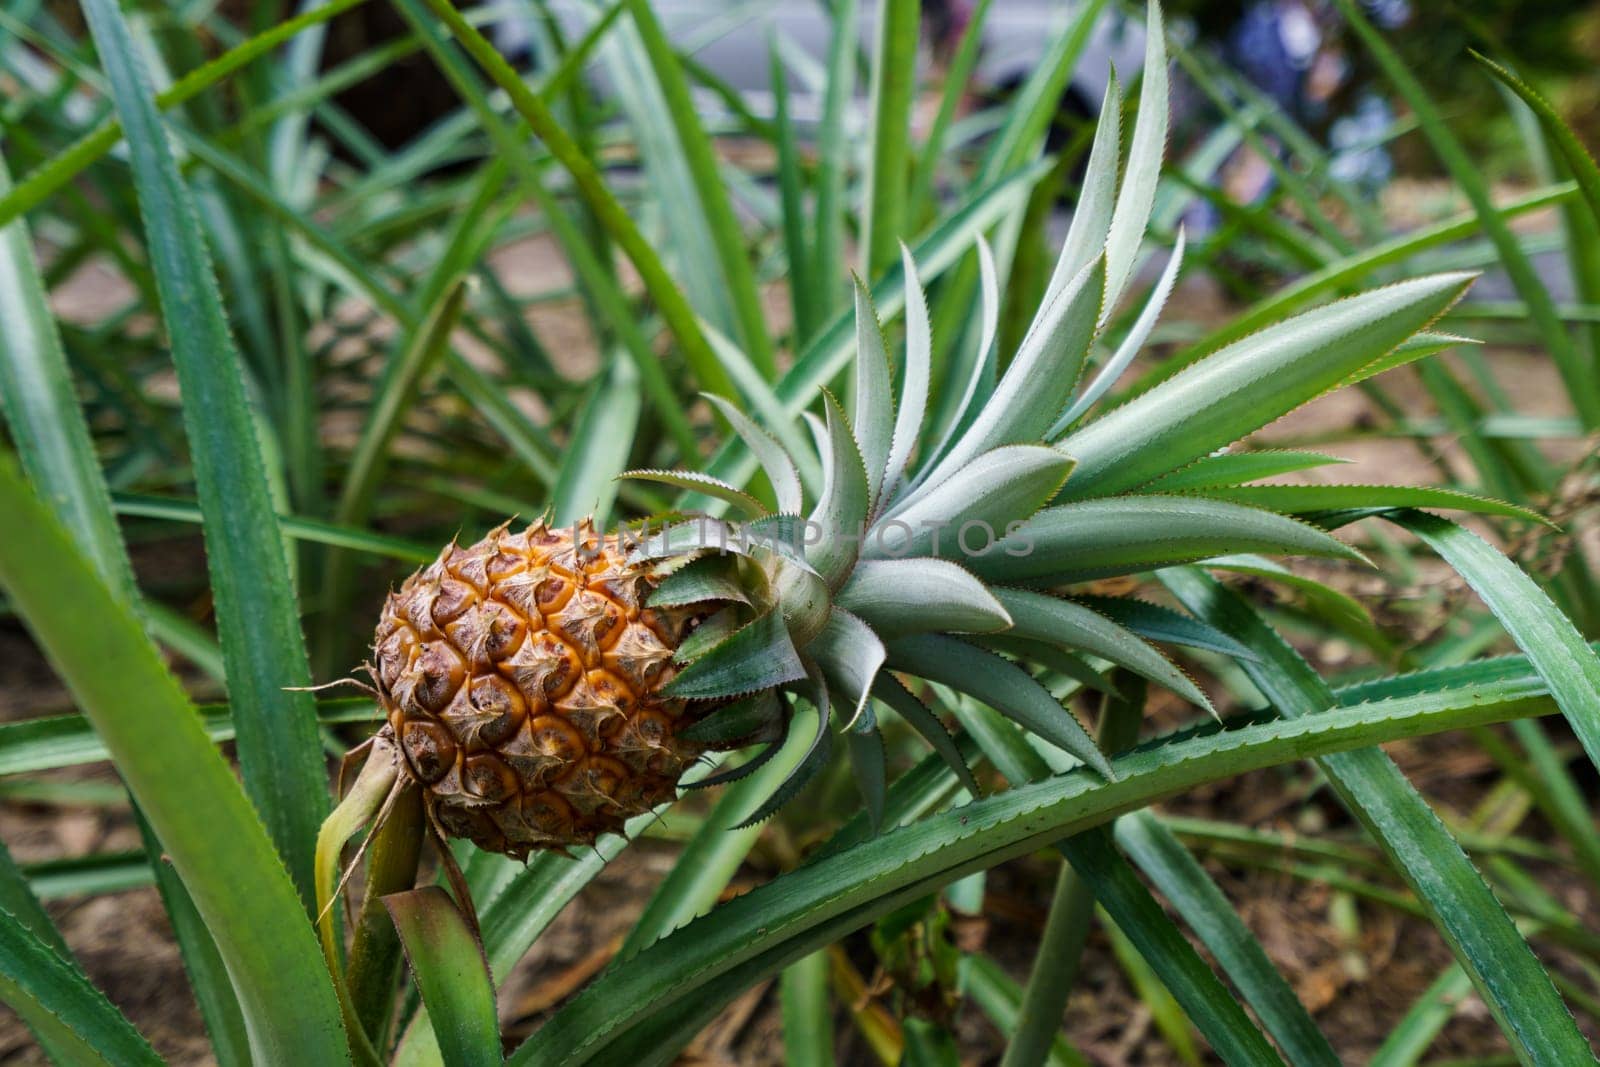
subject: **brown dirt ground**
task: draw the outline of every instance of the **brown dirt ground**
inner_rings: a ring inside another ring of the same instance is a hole
[[[1208,854],[1205,863],[1348,1062],[1362,1062],[1451,959],[1430,925],[1375,903],[1358,903],[1354,930],[1335,920],[1337,894],[1324,883]],[[207,1045],[160,902],[152,888],[103,897],[53,902],[48,907],[89,974],[168,1058],[179,1064],[209,1063]],[[525,1033],[606,962],[675,855],[673,845],[647,839],[623,854],[576,900],[502,986],[502,1016],[513,1034]],[[1068,1037],[1097,1065],[1179,1064],[1097,929],[1065,1017]],[[1165,806],[1168,811],[1292,834],[1350,833],[1350,822],[1307,768],[1290,766],[1203,788]],[[1041,854],[1009,864],[991,873],[985,917],[967,930],[1019,980],[1025,979],[1057,867]],[[120,811],[0,803],[0,836],[23,863],[137,846],[136,833]],[[1465,737],[1445,736],[1390,746],[1390,751],[1426,796],[1446,815],[1467,818],[1498,777],[1480,750]],[[684,1061],[703,1064],[765,1064],[782,1062],[775,999],[765,985],[740,1000],[697,1040]],[[68,699],[14,621],[0,622],[0,719],[13,720],[67,709]],[[1341,445],[1336,451],[1355,461],[1328,476],[1341,482],[1437,480],[1433,459],[1391,439],[1372,438]],[[1562,392],[1539,353],[1497,348],[1490,356],[1523,411],[1559,412]],[[1480,1000],[1463,998],[1428,1055],[1432,1058],[1496,1055],[1507,1049]],[[1259,436],[1278,443],[1364,423],[1367,401],[1349,389],[1298,411]],[[1600,904],[1594,889],[1562,867],[1545,866],[1535,873],[1591,930],[1600,928]],[[992,1063],[1003,1047],[999,1034],[969,1002],[957,1014],[965,1064]],[[44,1063],[19,1021],[0,1008],[0,1063]],[[1191,286],[1182,291],[1168,321],[1207,316],[1219,310],[1215,295]],[[877,1060],[841,1012],[838,1025],[840,1063],[869,1064]],[[140,561],[142,571],[200,569],[198,544],[178,555]],[[1302,649],[1324,668],[1347,667],[1352,652],[1342,641]],[[759,849],[735,886],[759,884],[774,874],[771,849]],[[1388,383],[1409,409],[1425,410],[1419,388],[1402,370]],[[1325,578],[1367,594],[1378,588],[1351,569],[1325,568]],[[1561,949],[1539,941],[1546,963],[1576,978],[1581,974]],[[91,768],[47,774],[46,779],[115,781],[106,768]],[[872,967],[859,935],[849,941],[849,958],[864,973]],[[1179,722],[1176,700],[1157,701],[1157,723]],[[581,354],[588,338],[576,326],[560,349]],[[1518,828],[1537,840],[1552,837],[1535,815]],[[1586,1031],[1600,1036],[1600,1018],[1581,1016]],[[1441,450],[1447,463],[1460,461],[1447,441]],[[562,324],[540,321],[542,334]],[[1462,597],[1454,585],[1445,606]],[[1434,571],[1427,581],[1449,581]]]

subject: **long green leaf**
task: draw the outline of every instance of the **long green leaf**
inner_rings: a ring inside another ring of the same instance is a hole
[[[876,11],[869,108],[871,134],[867,141],[867,168],[862,182],[864,194],[860,218],[865,273],[873,278],[895,261],[898,242],[909,235],[904,232],[910,145],[911,109],[916,89],[921,0],[883,0]]]
[[[438,886],[428,886],[386,896],[384,902],[400,936],[412,973],[428,1008],[445,1067],[496,1067],[503,1062],[492,981],[484,954],[467,922],[446,892]]]
[[[85,0],[83,5],[125,129],[151,258],[183,399],[183,412],[207,534],[207,558],[238,737],[237,750],[246,786],[307,901],[311,890],[311,856],[318,825],[327,809],[326,781],[310,693],[289,691],[309,684],[310,676],[280,532],[253,421],[246,400],[242,367],[227,324],[196,216],[146,85],[128,26],[111,0]]]
[[[189,891],[228,966],[249,1030],[256,1062],[341,1063],[349,1060],[332,986],[300,900],[261,823],[180,687],[167,671],[129,608],[106,587],[69,537],[18,478],[8,457],[0,457],[0,582],[92,722]],[[38,567],[39,559],[51,559],[50,568]]]

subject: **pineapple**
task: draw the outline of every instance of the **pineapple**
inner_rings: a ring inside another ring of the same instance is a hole
[[[898,375],[869,292],[856,282],[856,348],[850,413],[826,394],[807,443],[787,425],[759,425],[729,399],[709,398],[741,440],[709,472],[637,471],[631,475],[688,490],[712,512],[634,537],[534,524],[516,533],[506,525],[467,549],[453,545],[388,599],[376,636],[373,672],[387,721],[353,799],[329,821],[335,845],[398,790],[421,786],[435,831],[515,856],[587,843],[673,797],[683,773],[702,752],[765,744],[753,757],[694,784],[714,784],[753,771],[785,742],[798,697],[817,711],[805,758],[746,822],[768,817],[826,764],[837,732],[844,740],[871,819],[881,818],[885,771],[878,719],[887,710],[923,737],[972,791],[977,787],[947,729],[914,692],[933,681],[990,706],[1105,777],[1114,771],[1083,726],[1037,677],[1045,671],[1098,683],[1106,662],[1149,679],[1209,710],[1205,694],[1151,642],[1189,643],[1234,653],[1239,647],[1197,620],[1134,598],[1099,595],[1111,579],[1240,552],[1361,558],[1327,530],[1361,514],[1292,497],[1277,512],[1245,482],[1329,459],[1286,453],[1268,468],[1226,453],[1226,446],[1319,394],[1445,347],[1451,339],[1420,334],[1461,296],[1471,277],[1449,274],[1403,282],[1318,308],[1245,337],[1107,412],[1090,415],[1148,339],[1182,262],[1183,234],[1139,312],[1112,345],[1106,329],[1134,275],[1166,139],[1166,62],[1159,13],[1152,7],[1143,89],[1127,159],[1121,160],[1119,88],[1110,84],[1071,229],[1029,331],[998,373],[999,271],[981,239],[982,314],[978,353],[968,372],[944,374],[959,403],[935,404],[928,311],[913,256],[904,254],[902,286],[906,341]],[[774,512],[741,488],[760,466],[773,490]],[[1484,502],[1458,493],[1443,502],[1470,509]]]

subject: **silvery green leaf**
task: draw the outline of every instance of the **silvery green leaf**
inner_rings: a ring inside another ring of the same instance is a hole
[[[1161,276],[1136,321],[1111,358],[1046,434],[1047,439],[1055,439],[1075,422],[1112,388],[1141,350],[1148,339],[1173,288],[1181,264],[1185,246],[1185,232],[1180,226],[1173,249]]]
[[[771,551],[802,566],[810,566],[803,561],[804,520],[792,515],[769,515],[743,523],[733,523],[710,516],[698,515],[647,533],[629,552],[630,562],[642,562],[686,555],[702,551],[749,556]]]
[[[990,652],[975,647],[955,638],[939,635],[917,635],[897,638],[887,644],[891,668],[946,685],[987,705],[1080,760],[1111,781],[1116,779],[1109,763],[1071,711],[1059,703],[1039,683],[1019,667]]]
[[[855,439],[865,468],[869,501],[878,501],[888,466],[895,420],[891,381],[891,371],[885,338],[868,290],[859,277],[853,277],[857,342],[857,352],[855,366],[853,415]]]
[[[707,392],[703,396],[714,405],[752,452],[773,486],[779,511],[797,515],[803,508],[803,496],[800,478],[794,460],[777,440],[726,399]]]
[[[880,672],[873,689],[874,695],[924,738],[950,769],[973,798],[980,797],[981,791],[953,736],[926,705],[889,672]]]
[[[1445,312],[1464,292],[1474,276],[1451,272],[1398,283],[1322,306],[1240,340],[1072,432],[1056,446],[1080,462],[1065,496],[1104,496],[1138,486],[1236,440],[1340,384],[1346,377],[1373,363]]]
[[[845,736],[849,751],[852,774],[862,795],[872,833],[876,835],[881,830],[886,794],[886,755],[882,736],[876,728],[847,730]]]
[[[1069,230],[1043,298],[1028,333],[1032,334],[1038,329],[1046,311],[1065,288],[1104,248],[1116,201],[1117,178],[1120,161],[1120,126],[1121,92],[1113,69],[1106,88],[1079,198],[1075,205]]]
[[[702,494],[725,502],[752,517],[766,514],[767,510],[760,501],[741,490],[717,478],[696,472],[649,469],[635,469],[622,472],[618,477],[659,483]]]
[[[999,448],[980,456],[939,485],[926,489],[905,509],[875,524],[861,548],[866,558],[905,558],[931,555],[963,559],[984,553],[1006,536],[1010,523],[1029,515],[1053,497],[1072,469],[1072,463],[1058,451],[1040,446],[1016,445]]]
[[[735,696],[773,687],[805,677],[806,672],[794,648],[781,615],[774,611],[758,617],[703,653],[679,673],[662,691],[668,696],[701,699]]]
[[[750,361],[748,356],[732,341],[702,320],[702,329],[714,352],[750,408],[771,435],[777,439],[796,467],[803,483],[815,490],[821,483],[821,473],[806,447],[804,438],[795,427],[782,401],[772,387]]]
[[[1163,606],[1133,597],[1075,596],[1075,600],[1149,640],[1184,645],[1216,652],[1238,659],[1258,661],[1259,655],[1229,635],[1206,623]]]
[[[664,578],[650,595],[648,603],[655,608],[675,607],[715,601],[727,601],[749,604],[748,596],[733,574],[733,560],[723,556],[709,556],[693,561]]]
[[[680,731],[680,737],[699,743],[736,747],[756,741],[781,737],[784,718],[779,696],[774,689],[764,689],[719,708]],[[696,785],[709,784],[703,778]]]
[[[1139,106],[1122,184],[1106,238],[1107,294],[1103,315],[1110,315],[1132,273],[1150,216],[1166,144],[1168,125],[1168,75],[1163,23],[1160,3],[1150,0],[1147,17],[1146,42]]]
[[[1203,458],[1152,483],[1147,491],[1163,493],[1241,484],[1277,475],[1305,470],[1324,465],[1348,463],[1347,459],[1322,453],[1282,449],[1265,449],[1235,452],[1223,451]]]
[[[978,416],[925,481],[898,510],[917,501],[985,453],[1002,446],[1042,440],[1062,406],[1064,385],[1076,380],[1095,334],[1103,292],[1105,261],[1099,257],[1080,272],[1055,300],[1037,331],[1027,338]]]
[[[732,829],[741,829],[759,823],[772,815],[802,790],[826,764],[831,753],[831,710],[826,685],[814,673],[807,676],[810,681],[805,689],[816,711],[817,719],[811,746],[799,764],[758,809]]]
[[[1078,682],[1087,689],[1116,697],[1123,696],[1110,676],[1110,668],[1097,669],[1082,656],[1056,645],[1007,633],[981,635],[972,639],[975,644],[1004,654],[1028,666],[1053,672]]]
[[[992,249],[987,241],[980,236],[977,243],[980,274],[982,330],[979,350],[968,375],[955,415],[942,435],[937,446],[919,460],[920,473],[912,484],[912,492],[922,486],[934,472],[935,466],[976,418],[979,392],[993,374],[996,356],[994,346],[998,330],[1001,305],[997,267]]]
[[[829,685],[849,701],[850,716],[845,725],[846,730],[854,728],[866,709],[873,682],[884,662],[885,654],[882,642],[869,625],[848,611],[835,607],[829,614],[827,622],[820,634],[805,647],[805,654],[820,666]],[[875,724],[869,721],[862,728],[874,728]]]
[[[848,419],[830,394],[825,393],[827,415],[824,489],[811,517],[816,538],[805,549],[806,558],[832,589],[845,579],[858,556],[870,504],[866,471],[850,431]]]
[[[1022,524],[991,553],[968,561],[975,573],[988,580],[1035,585],[1055,585],[1143,571],[1227,553],[1254,552],[1364,559],[1358,552],[1313,526],[1268,511],[1200,498],[1149,495],[1077,502],[1046,508]]]
[[[925,293],[916,270],[915,259],[902,244],[902,266],[906,281],[905,317],[906,347],[904,376],[889,454],[883,479],[881,499],[888,500],[906,471],[912,452],[920,435],[925,414],[931,370],[931,328]]]
[[[1161,685],[1214,713],[1214,709],[1205,694],[1178,668],[1157,649],[1132,632],[1085,606],[1045,594],[1024,590],[997,588],[994,593],[1014,619],[1011,634],[1054,645],[1069,651],[1081,650],[1108,660]]]
[[[837,595],[836,604],[854,613],[881,635],[888,636],[914,632],[990,632],[1004,630],[1010,625],[1009,616],[985,585],[962,567],[945,560],[920,558],[862,560]]]

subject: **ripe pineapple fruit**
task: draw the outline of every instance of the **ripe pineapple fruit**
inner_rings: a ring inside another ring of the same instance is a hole
[[[1071,229],[1030,330],[998,374],[999,274],[986,244],[977,243],[983,280],[981,344],[967,374],[947,373],[958,404],[935,404],[928,312],[913,256],[904,255],[905,351],[897,376],[870,295],[858,282],[852,414],[825,394],[822,420],[807,413],[814,451],[786,425],[759,426],[731,401],[710,397],[744,446],[708,473],[639,470],[631,475],[685,489],[737,519],[690,519],[633,543],[591,529],[501,528],[470,548],[451,547],[389,600],[377,633],[375,677],[388,722],[356,793],[329,822],[328,841],[337,844],[392,791],[420,783],[436,829],[511,855],[587,842],[669,798],[698,753],[767,743],[755,757],[694,784],[711,784],[749,773],[779,750],[798,696],[818,712],[805,758],[747,822],[768,817],[826,764],[838,726],[873,822],[882,815],[885,769],[877,717],[886,709],[927,740],[972,791],[977,788],[946,728],[904,682],[933,681],[988,705],[1106,777],[1114,771],[1084,728],[1037,677],[1045,672],[1098,682],[1107,662],[1150,679],[1209,709],[1205,695],[1151,641],[1241,651],[1225,635],[1174,611],[1133,598],[1095,595],[1107,579],[1234,554],[1360,556],[1326,531],[1383,507],[1424,503],[1513,514],[1514,508],[1462,494],[1364,489],[1366,508],[1292,487],[1243,484],[1330,460],[1310,453],[1228,455],[1226,446],[1320,394],[1448,346],[1452,339],[1420,334],[1462,295],[1471,277],[1440,274],[1357,295],[1270,326],[1206,357],[1109,412],[1088,416],[1147,341],[1182,261],[1183,234],[1139,313],[1112,345],[1104,334],[1133,274],[1151,212],[1166,129],[1166,63],[1159,12],[1152,6],[1142,96],[1126,162],[1121,162],[1118,85],[1110,85]],[[774,491],[775,514],[738,487],[760,466]],[[802,362],[795,371],[824,382],[838,369]],[[318,848],[324,875],[338,850]]]
[[[645,602],[656,584],[648,572],[630,563],[617,536],[602,537],[590,526],[554,531],[541,521],[513,534],[505,525],[470,547],[447,546],[435,562],[414,574],[386,602],[375,638],[373,675],[392,736],[398,741],[408,774],[428,790],[431,811],[444,831],[494,851],[524,858],[530,849],[591,842],[601,833],[620,830],[626,819],[674,797],[677,780],[699,750],[678,736],[686,702],[660,693],[676,673],[672,656],[694,612],[683,608],[654,609]]]

